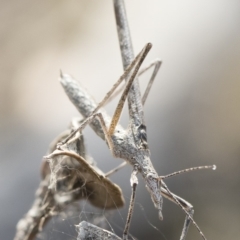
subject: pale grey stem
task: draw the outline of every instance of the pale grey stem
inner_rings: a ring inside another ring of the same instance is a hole
[[[123,0],[113,0],[114,4],[115,17],[117,26],[117,29],[123,64],[123,68],[125,69],[130,65],[134,58],[134,54],[131,39],[130,32],[127,19],[124,2]],[[138,81],[136,78],[132,85],[131,89],[128,95],[128,104],[130,119],[130,126],[134,125],[135,127],[140,125],[144,123],[144,118],[143,107],[141,101],[141,95]]]
[[[41,229],[45,224],[51,217],[52,216],[51,211],[54,207],[55,206],[54,195],[48,188],[49,182],[49,177],[48,177],[41,181],[41,182],[38,189],[37,188],[35,200],[32,206],[25,216],[18,222],[16,229],[16,234],[14,238],[14,240],[33,240],[37,234],[41,231]]]
[[[79,228],[79,232],[78,235],[77,240],[114,240],[120,240],[122,239],[115,234],[111,232],[96,226],[92,224],[85,221],[83,221],[76,227]]]
[[[115,15],[117,27],[118,34],[120,47],[121,51],[122,59],[124,70],[128,67],[134,58],[133,48],[132,45],[130,33],[125,7],[124,0],[113,0],[114,6]]]

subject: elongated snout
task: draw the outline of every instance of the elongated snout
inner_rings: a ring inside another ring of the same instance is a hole
[[[155,173],[150,173],[145,177],[146,187],[149,192],[151,196],[151,198],[154,204],[155,208],[159,209],[158,210],[159,219],[162,220],[163,220],[162,209],[163,199],[161,193],[161,183],[157,174]]]

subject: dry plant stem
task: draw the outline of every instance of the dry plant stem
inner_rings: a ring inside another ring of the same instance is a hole
[[[124,70],[128,69],[127,68],[131,63],[134,59],[134,54],[132,44],[131,37],[126,14],[124,2],[123,0],[113,0],[114,5],[114,9],[118,35],[122,58],[123,66]],[[139,86],[138,79],[135,79],[129,92],[128,97],[128,104],[130,120],[130,128],[133,127],[139,126],[143,124],[144,125],[143,105],[142,105],[141,101],[138,101],[141,99],[141,95]]]
[[[123,206],[124,202],[121,190],[118,186],[105,177],[105,175],[87,155],[84,147],[84,152],[79,152],[78,149],[79,141],[79,137],[81,137],[80,143],[83,142],[83,136],[78,133],[75,137],[70,140],[67,145],[63,145],[61,149],[57,149],[52,152],[47,158],[51,160],[51,172],[53,176],[57,175],[59,173],[55,173],[55,169],[62,160],[63,159],[71,159],[75,164],[75,168],[76,173],[74,171],[71,174],[71,178],[75,174],[77,174],[77,178],[79,183],[75,188],[79,188],[78,192],[81,193],[82,197],[87,199],[90,203],[96,207],[106,209],[106,210],[118,208]],[[73,120],[73,124],[74,129],[78,128],[79,124],[79,121],[76,125]],[[67,168],[68,166],[68,162],[64,161],[64,167]]]
[[[31,208],[25,216],[18,222],[16,234],[14,240],[33,240],[38,233],[45,224],[52,216],[52,210],[55,206],[54,195],[48,188],[49,182],[49,178],[45,178],[40,184],[39,187],[36,192],[35,200]]]
[[[95,166],[86,161],[84,158],[73,152],[68,150],[59,150],[57,149],[51,154],[46,157],[49,159],[53,159],[57,157],[62,156],[62,157],[67,156],[74,159],[79,163],[81,167],[77,169],[78,175],[82,179],[83,185],[79,187],[82,193],[82,198],[86,198],[93,206],[107,210],[119,208],[124,205],[124,201],[121,190],[117,185],[107,178],[105,176],[103,172]],[[83,191],[85,188],[85,194]]]
[[[92,224],[85,221],[83,221],[76,227],[79,228],[79,232],[78,235],[77,240],[114,240],[121,240],[121,238],[117,236],[117,235],[113,233],[98,227]]]

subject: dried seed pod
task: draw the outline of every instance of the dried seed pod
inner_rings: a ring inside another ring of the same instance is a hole
[[[41,169],[42,180],[36,193],[35,200],[32,206],[28,212],[17,224],[17,231],[14,240],[32,240],[42,229],[45,224],[52,216],[65,209],[74,203],[79,200],[86,199],[93,205],[98,208],[111,209],[122,207],[124,203],[124,201],[121,190],[118,186],[110,181],[99,168],[97,168],[95,163],[91,158],[86,155],[83,134],[77,133],[76,135],[68,144],[63,146],[64,150],[57,150],[57,144],[66,138],[70,133],[72,129],[68,129],[53,140],[49,147],[48,153],[52,153],[52,158],[48,160],[44,158]],[[75,128],[79,121],[79,120],[74,119],[71,124],[71,128]]]

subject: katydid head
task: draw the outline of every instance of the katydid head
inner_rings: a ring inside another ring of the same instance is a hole
[[[155,173],[151,173],[153,172],[149,173],[148,173],[145,178],[146,183],[146,187],[150,194],[155,207],[156,208],[159,210],[159,219],[162,220],[163,220],[162,209],[163,199],[161,193],[161,181],[159,180],[159,176]]]

